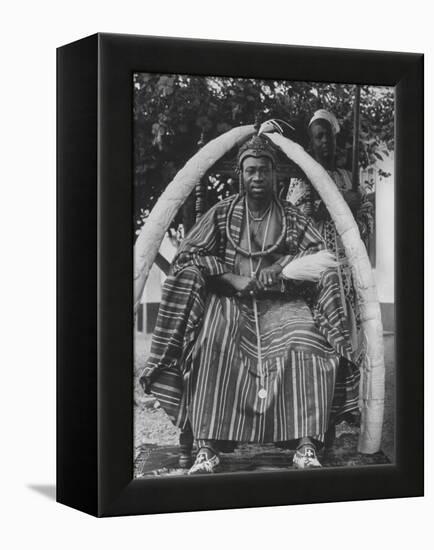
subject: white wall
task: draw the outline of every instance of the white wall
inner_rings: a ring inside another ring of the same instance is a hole
[[[146,332],[147,322],[147,314],[148,314],[146,305],[149,303],[159,303],[161,300],[162,288],[166,275],[159,269],[155,263],[154,263],[148,276],[140,302],[142,306],[143,316],[143,332]],[[176,248],[166,234],[164,238],[159,251],[167,261],[171,262],[176,252]],[[135,326],[137,331],[137,323]]]
[[[154,263],[150,271],[142,296],[141,303],[145,304],[150,302],[157,303],[161,301],[161,291],[166,275],[159,269],[155,263]],[[165,235],[159,250],[160,253],[170,264],[176,254],[176,249],[167,235]]]
[[[379,161],[376,167],[385,171],[391,173],[391,177],[378,179],[376,185],[376,258],[375,275],[380,303],[394,303],[394,191],[395,187],[394,178],[394,158],[393,153],[382,162]]]

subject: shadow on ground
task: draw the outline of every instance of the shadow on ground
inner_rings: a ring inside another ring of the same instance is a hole
[[[45,485],[31,484],[26,486],[28,487],[28,488],[42,495],[51,500],[55,500],[56,498],[56,489],[55,485]]]

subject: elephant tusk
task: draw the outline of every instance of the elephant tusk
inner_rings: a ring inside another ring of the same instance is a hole
[[[205,145],[189,160],[168,185],[153,208],[136,241],[134,248],[134,311],[136,311],[140,301],[149,272],[155,260],[165,234],[177,212],[204,175],[222,156],[235,146],[241,144],[255,132],[254,125],[247,125],[234,128],[216,138]]]
[[[359,400],[361,407],[361,431],[358,444],[359,452],[370,454],[380,451],[384,408],[384,388],[385,374],[383,333],[380,307],[374,277],[366,249],[360,237],[358,228],[350,209],[333,181],[324,168],[309,155],[302,147],[291,140],[277,133],[266,133],[267,137],[276,145],[294,162],[302,169],[320,196],[328,210],[342,240],[351,269],[358,298],[361,316],[361,327],[366,345],[367,359],[361,373]]]

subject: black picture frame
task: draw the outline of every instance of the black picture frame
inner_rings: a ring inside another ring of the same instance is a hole
[[[423,496],[423,74],[423,54],[418,54],[272,45],[108,34],[97,34],[57,49],[57,201],[58,213],[57,236],[58,325],[57,342],[57,501],[97,516],[109,516],[401,497]],[[247,77],[396,86],[396,194],[395,217],[396,381],[397,393],[396,464],[390,465],[280,473],[230,474],[139,479],[133,479],[133,228],[132,223],[133,163],[132,74],[139,71],[148,72]]]

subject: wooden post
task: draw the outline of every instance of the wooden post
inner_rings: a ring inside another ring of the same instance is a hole
[[[355,90],[353,126],[353,132],[352,165],[352,185],[353,191],[357,191],[359,186],[359,130],[360,108],[360,86],[356,84]]]

